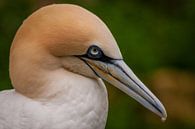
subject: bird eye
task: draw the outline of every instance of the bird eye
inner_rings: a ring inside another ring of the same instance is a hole
[[[98,55],[99,53],[98,49],[94,47],[92,49],[91,47],[90,53],[93,55]]]
[[[88,49],[88,53],[87,53],[90,58],[101,58],[102,57],[102,53],[101,49],[97,46],[94,45],[92,46]]]

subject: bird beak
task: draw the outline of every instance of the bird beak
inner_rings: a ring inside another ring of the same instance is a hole
[[[164,107],[155,95],[140,81],[132,71],[125,63],[123,60],[111,60],[108,62],[101,61],[88,59],[86,58],[82,58],[88,65],[97,75],[98,76],[103,79],[115,86],[133,98],[141,104],[153,112],[160,116],[162,120],[165,120],[167,116],[166,111]]]

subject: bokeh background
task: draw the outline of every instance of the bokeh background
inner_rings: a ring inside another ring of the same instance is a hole
[[[80,5],[97,14],[109,27],[117,41],[120,47],[125,60],[128,64],[138,76],[160,99],[164,104],[168,113],[168,117],[166,122],[162,123],[159,118],[126,95],[112,86],[108,85],[110,103],[108,121],[106,129],[195,129],[195,0],[73,0],[18,0],[0,0],[0,90],[9,89],[12,87],[9,78],[8,66],[9,60],[9,49],[13,38],[17,29],[25,18],[38,8],[51,3],[71,3]]]

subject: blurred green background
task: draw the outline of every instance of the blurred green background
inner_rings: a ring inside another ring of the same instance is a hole
[[[109,27],[117,41],[120,47],[125,60],[128,64],[138,76],[162,101],[167,109],[168,115],[167,121],[162,123],[158,117],[146,109],[129,97],[115,88],[108,85],[110,103],[108,120],[106,129],[195,129],[195,0],[110,0],[46,0],[42,1],[34,0],[0,0],[0,90],[12,88],[9,78],[8,68],[9,58],[9,49],[13,38],[18,28],[24,19],[34,11],[43,6],[52,3],[71,3],[80,5],[97,14]]]

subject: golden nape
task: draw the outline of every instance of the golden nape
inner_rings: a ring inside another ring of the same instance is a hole
[[[26,19],[18,30],[13,41],[10,52],[10,77],[14,90],[0,91],[0,129],[87,129],[104,129],[106,124],[108,109],[108,97],[106,87],[103,80],[108,82],[136,100],[142,105],[156,114],[165,120],[167,116],[165,108],[157,98],[136,76],[124,61],[115,39],[105,24],[97,16],[83,8],[76,5],[66,4],[54,4],[42,8],[36,11]]]

